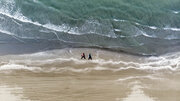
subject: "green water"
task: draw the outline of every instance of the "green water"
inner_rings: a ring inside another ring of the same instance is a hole
[[[0,0],[0,14],[1,20],[0,29],[1,43],[9,43],[12,38],[18,43],[22,43],[30,44],[35,43],[36,45],[40,43],[44,45],[44,48],[38,50],[51,49],[61,48],[68,47],[90,47],[103,48],[120,51],[124,51],[130,53],[136,54],[157,55],[165,53],[179,50],[180,38],[180,1],[178,0],[87,0],[21,0]]]

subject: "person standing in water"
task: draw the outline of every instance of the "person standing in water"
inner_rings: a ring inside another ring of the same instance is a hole
[[[89,54],[88,59],[88,60],[92,60],[92,58],[91,54]]]
[[[84,52],[81,56],[81,59],[86,59],[85,54]]]

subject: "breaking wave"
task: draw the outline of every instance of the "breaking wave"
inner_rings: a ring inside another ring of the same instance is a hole
[[[180,53],[163,55],[164,56],[158,57],[153,57],[155,56],[147,57],[140,57],[127,55],[123,54],[113,53],[106,51],[100,51],[94,50],[96,51],[92,54],[94,55],[92,61],[84,60],[79,59],[78,52],[80,55],[80,50],[68,49],[68,53],[67,50],[57,50],[45,52],[23,55],[17,55],[1,56],[0,59],[1,60],[0,65],[0,70],[1,72],[6,71],[14,71],[25,70],[34,72],[55,73],[91,73],[96,72],[105,73],[118,73],[122,71],[128,71],[133,70],[137,71],[156,72],[176,72],[180,70]],[[124,57],[128,57],[125,59],[124,61]]]
[[[1,53],[6,53],[6,50],[9,50],[7,54],[10,53],[18,53],[20,49],[15,49],[14,44],[15,42],[17,47],[28,49],[28,47],[32,47],[35,52],[53,49],[67,48],[78,47],[93,47],[114,50],[118,51],[122,51],[134,54],[147,55],[158,55],[170,52],[178,51],[180,48],[180,17],[179,13],[180,9],[179,2],[178,0],[167,1],[162,1],[158,0],[154,1],[148,1],[138,0],[134,1],[118,0],[109,1],[105,0],[99,1],[93,0],[89,1],[81,0],[65,0],[61,1],[55,0],[51,1],[35,0],[0,0],[0,33]]]

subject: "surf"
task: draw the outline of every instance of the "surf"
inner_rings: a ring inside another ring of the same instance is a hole
[[[117,51],[121,51],[132,54],[141,55],[160,55],[165,54],[171,52],[177,52],[180,48],[179,44],[180,40],[179,27],[180,29],[179,21],[180,15],[174,11],[179,11],[179,0],[167,1],[145,1],[139,0],[135,1],[115,0],[111,1],[103,0],[101,2],[96,0],[88,1],[83,0],[73,1],[68,0],[66,1],[60,1],[56,0],[52,1],[34,0],[11,0],[7,1],[5,0],[1,0],[0,3],[0,22],[1,20],[0,29],[1,44],[0,49],[4,51],[0,52],[4,54],[20,53],[18,49],[9,49],[6,45],[14,47],[14,44],[8,40],[13,39],[17,46],[25,49],[29,47],[34,48],[32,52],[36,52],[56,49],[71,48],[80,48],[84,47],[88,48],[92,47],[96,48],[113,50]],[[44,47],[39,47],[41,42]],[[5,50],[13,50],[6,53]],[[77,6],[80,2],[81,6]],[[21,53],[29,53],[25,51]],[[3,43],[6,43],[4,46]]]
[[[17,55],[13,55],[1,56],[0,59],[1,60],[0,65],[0,70],[2,73],[7,71],[11,71],[13,72],[21,70],[32,72],[41,73],[59,73],[57,74],[66,73],[77,73],[81,74],[88,73],[86,74],[93,73],[100,73],[103,75],[110,74],[114,74],[126,71],[130,71],[132,70],[136,72],[141,71],[149,73],[155,73],[153,72],[161,73],[159,72],[166,73],[177,73],[180,69],[180,65],[179,63],[180,59],[179,57],[180,53],[167,54],[159,57],[152,56],[148,57],[135,56],[122,53],[121,54],[119,53],[108,51],[96,49],[80,48],[70,48],[66,49],[57,50],[41,52],[31,54]],[[82,60],[80,54],[83,52],[88,53],[92,53],[93,59],[94,60]]]

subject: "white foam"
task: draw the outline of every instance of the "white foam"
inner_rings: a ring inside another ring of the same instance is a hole
[[[96,28],[95,29],[81,32],[79,29],[83,29],[83,26],[86,26],[84,25],[83,24],[82,28],[74,27],[68,27],[70,26],[65,24],[59,25],[55,25],[50,23],[44,24],[45,25],[38,23],[40,22],[34,22],[32,21],[28,18],[23,15],[20,10],[15,11],[17,12],[11,13],[10,12],[7,8],[7,7],[5,8],[1,8],[0,10],[0,14],[4,15],[16,20],[26,23],[28,23],[38,26],[51,30],[59,32],[64,32],[70,34],[78,35],[89,34],[93,33],[104,36],[109,37],[117,38],[116,37],[116,35],[115,34],[111,35],[107,34],[109,35],[100,34],[102,33],[94,32],[94,31]],[[85,24],[88,24],[89,22],[89,25],[93,25],[91,23],[99,25],[99,23],[94,21],[88,20],[87,20]]]
[[[91,71],[91,68],[77,69],[70,67],[66,67],[62,68],[54,68],[50,70],[46,71],[47,72],[68,72],[71,71],[69,72],[82,73],[86,73]]]
[[[26,23],[28,23],[38,26],[51,30],[59,32],[65,32],[70,34],[79,35],[90,33],[92,32],[90,30],[88,33],[88,31],[81,33],[78,29],[78,27],[76,27],[72,28],[65,24],[59,25],[55,25],[50,23],[44,24],[45,25],[38,23],[40,22],[34,22],[32,21],[28,18],[23,15],[19,9],[18,9],[14,12],[12,14],[11,10],[12,12],[15,6],[15,4],[14,0],[8,0],[6,1],[5,1],[7,6],[4,7],[0,7],[0,14],[4,15],[16,20]],[[91,23],[100,24],[94,21],[88,20],[85,22],[90,23],[91,26],[93,24]],[[114,37],[114,34],[113,36],[111,35],[106,35],[104,36],[110,37]],[[33,1],[37,3],[39,1],[35,0]],[[11,7],[11,9],[8,8]],[[83,24],[82,28],[84,26]],[[102,35],[104,34],[99,34]],[[80,29],[82,29],[81,27]],[[97,32],[96,34],[98,34]]]
[[[142,25],[136,22],[134,23],[137,25]]]
[[[171,11],[175,14],[179,14],[180,12],[180,11]]]
[[[113,19],[115,22],[125,22],[127,20],[125,20]]]
[[[60,32],[65,32],[70,28],[64,25],[59,26],[55,25],[54,25],[50,23],[43,25],[37,22],[34,22],[29,19],[23,15],[20,11],[21,10],[18,10],[13,13],[11,13],[9,9],[7,8],[9,7],[2,8],[4,7],[0,8],[0,14],[7,16],[11,18],[25,23],[29,23],[34,25],[46,28],[52,30]],[[14,5],[14,2],[10,2],[12,4],[8,4],[8,6],[10,6]],[[9,0],[11,1],[13,1],[13,0]],[[6,0],[8,1],[10,1],[8,0]],[[8,2],[6,2],[8,3],[10,3]]]
[[[159,29],[155,26],[151,26],[145,25],[135,22],[134,23],[139,26],[144,26],[154,30],[157,29]]]
[[[157,80],[161,80],[163,78],[158,78],[153,76],[147,75],[149,76],[130,76],[125,78],[121,78],[116,81],[125,81],[135,79],[146,79]]]
[[[143,36],[150,37],[151,38],[155,38],[155,36],[148,35],[146,32],[140,31]]]
[[[30,70],[31,71],[36,70],[40,70],[40,68],[38,67],[28,67],[24,65],[14,64],[6,64],[1,66],[0,67],[0,71],[9,70]]]
[[[180,54],[176,53],[177,56],[174,55],[176,54],[171,54],[171,55],[169,54],[164,56],[156,57],[152,57],[147,59],[147,63],[141,64],[141,68],[144,69],[160,70],[167,70],[176,71],[180,69],[179,65],[180,59],[178,56],[180,56],[178,55]]]
[[[165,30],[178,31],[180,31],[180,28],[162,28]]]
[[[67,31],[71,28],[70,27],[66,27],[68,26],[64,24],[60,26],[59,26],[49,23],[48,24],[42,25],[41,26],[45,28],[49,29],[60,32],[69,32]]]
[[[34,22],[29,19],[21,14],[22,13],[16,12],[16,14],[14,15],[8,14],[0,11],[0,14],[2,14],[9,17],[25,23],[28,23],[38,26],[51,30],[59,32],[63,32],[74,35],[77,35],[90,34],[94,33],[100,35],[108,37],[117,38],[115,34],[111,35],[107,34],[109,35],[100,34],[95,32],[90,32],[92,31],[81,33],[78,29],[78,27],[76,27],[72,28],[65,24],[60,25],[56,25],[49,23],[48,23],[44,25],[41,24],[37,22]]]
[[[150,28],[155,30],[156,29],[158,28],[154,26],[147,26]]]
[[[46,68],[42,68],[45,66],[50,66],[56,64],[60,65],[64,63],[71,63],[71,65],[67,65],[64,67],[68,66],[77,65],[82,66],[86,66],[87,63],[87,67],[77,68],[71,67],[65,68],[59,67],[56,65],[58,67],[49,67],[49,71],[52,68],[57,68],[56,70],[65,70],[82,72],[99,71],[103,71],[118,72],[120,71],[133,69],[137,70],[141,70],[149,72],[152,72],[164,70],[170,72],[179,71],[180,69],[180,57],[179,59],[180,53],[169,54],[167,55],[156,57],[141,57],[142,62],[137,62],[118,60],[114,60],[108,59],[110,60],[105,60],[101,58],[95,58],[91,61],[86,60],[82,60],[77,57],[73,57],[73,56],[69,58],[67,57],[59,57],[65,53],[63,52],[56,51],[50,52],[41,52],[33,54],[16,56],[10,56],[6,57],[6,59],[2,57],[0,59],[2,60],[0,63],[4,65],[1,66],[1,69],[6,69],[4,68],[11,69],[23,69],[23,68],[28,70],[30,68],[31,71],[31,67],[41,67],[42,71],[48,69]],[[89,64],[93,64],[93,66],[88,67]],[[69,54],[68,52],[67,55]]]
[[[154,35],[149,35],[145,32],[141,30],[139,30],[136,35],[133,35],[136,37],[142,35],[146,37],[152,38],[156,38],[156,36]]]
[[[81,68],[81,69],[70,67],[59,68],[55,68],[54,67],[53,72],[65,72],[69,71],[79,73],[88,73],[94,71],[112,71],[112,72],[115,70],[108,68],[102,67],[96,66],[98,67],[93,67],[95,68],[91,67]],[[48,70],[48,72],[49,72],[49,71]]]
[[[12,15],[8,13],[2,12],[0,9],[0,14],[7,16],[13,19],[15,19],[22,22],[29,23],[39,26],[43,26],[37,22],[33,22],[26,17],[24,16],[18,11],[14,14]]]
[[[121,32],[123,30],[117,29],[113,29],[117,32]]]
[[[1,4],[5,4],[1,6],[3,7],[0,7],[0,14],[7,16],[13,19],[19,20],[19,21],[28,23],[32,23],[36,25],[41,25],[37,23],[31,21],[21,13],[20,14],[20,10],[16,8],[15,7],[15,1],[13,0],[4,0],[0,2],[4,2]],[[15,12],[12,12],[13,11]]]
[[[0,32],[8,35],[14,36],[15,34],[12,33],[8,31],[2,30],[0,28]]]

